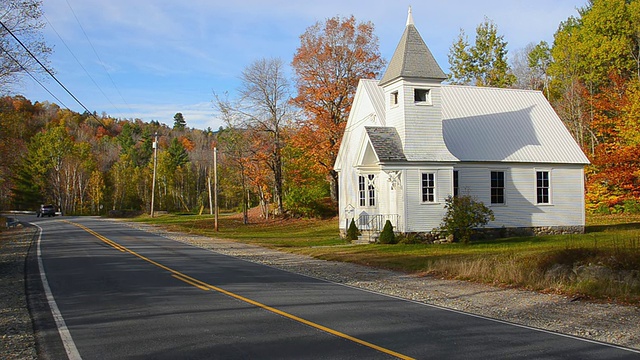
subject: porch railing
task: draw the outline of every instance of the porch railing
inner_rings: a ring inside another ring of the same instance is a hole
[[[397,228],[399,220],[399,214],[360,214],[357,222],[359,230],[366,230],[374,232],[381,232],[387,220],[389,220],[394,228],[395,229]]]

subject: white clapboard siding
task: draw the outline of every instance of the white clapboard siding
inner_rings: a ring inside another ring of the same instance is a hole
[[[409,169],[405,173],[405,190],[404,194],[407,208],[406,232],[428,232],[435,228],[439,227],[445,214],[444,206],[446,198],[452,194],[452,167],[448,166],[419,166],[421,167]],[[436,173],[436,203],[428,203],[422,202],[422,191],[421,187],[422,173],[431,172]]]
[[[488,227],[530,227],[553,226],[584,226],[583,178],[584,174],[581,166],[573,166],[553,164],[510,164],[498,163],[492,164],[480,163],[478,164],[459,164],[455,166],[458,172],[460,193],[471,195],[491,208],[495,216],[495,221],[490,223]],[[505,205],[491,205],[490,200],[490,171],[505,171]],[[536,170],[550,171],[550,204],[536,204]]]
[[[335,168],[339,173],[339,212],[340,228],[346,230],[347,222],[347,215],[344,210],[350,206],[354,208],[354,213],[355,217],[364,210],[359,207],[358,180],[358,174],[354,169],[358,160],[357,157],[366,137],[364,127],[367,126],[380,126],[381,117],[384,120],[384,108],[379,105],[381,101],[381,92],[377,90],[372,93],[371,88],[377,88],[377,81],[367,80],[361,80],[355,96],[352,110],[349,116],[347,124],[335,166]],[[367,208],[367,213],[371,210]]]

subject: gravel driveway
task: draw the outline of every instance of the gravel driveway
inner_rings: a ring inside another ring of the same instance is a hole
[[[615,344],[640,350],[640,308],[613,304],[602,304],[570,299],[563,296],[511,289],[498,288],[482,284],[428,277],[419,277],[357,265],[319,260],[305,256],[280,252],[252,245],[194,235],[168,232],[153,226],[135,223],[126,223],[127,225],[172,239],[228,255],[290,271],[347,285],[438,306],[547,330]],[[0,287],[2,291],[0,299],[0,335],[2,339],[1,359],[37,359],[34,336],[24,293],[24,263],[34,231],[31,227],[0,234]]]

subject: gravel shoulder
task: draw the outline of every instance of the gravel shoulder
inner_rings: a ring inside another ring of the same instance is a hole
[[[487,285],[468,282],[416,276],[352,264],[320,260],[305,256],[281,252],[253,245],[189,234],[169,232],[154,226],[136,223],[121,222],[135,228],[227,255],[301,274],[367,290],[446,308],[546,330],[614,344],[640,350],[640,311],[638,307],[577,301],[558,295],[494,287]],[[0,315],[1,359],[38,359],[33,327],[29,313],[25,293],[25,260],[34,235],[34,229],[28,227],[0,233]]]
[[[564,296],[490,286],[476,283],[410,275],[353,264],[320,260],[306,256],[282,252],[253,245],[195,235],[166,231],[151,225],[126,222],[130,226],[171,239],[232,256],[301,274],[367,290],[441,307],[550,331],[618,345],[640,350],[640,308],[615,304],[597,303],[572,299]]]
[[[27,304],[25,288],[25,264],[29,248],[36,232],[35,228],[26,227],[0,232],[0,290],[0,336],[2,345],[0,349],[0,359],[18,359],[22,360],[37,359],[37,353],[33,327]]]

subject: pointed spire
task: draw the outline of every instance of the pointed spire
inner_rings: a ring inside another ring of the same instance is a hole
[[[412,14],[412,10],[411,6],[409,6],[408,11],[408,16],[406,24],[406,26],[413,25],[414,25],[414,22]]]
[[[438,64],[413,23],[413,18],[411,8],[409,8],[407,23],[405,30],[386,70],[380,81],[380,85],[383,86],[401,77],[408,78],[418,78],[435,80],[440,82],[446,79],[447,77]]]

